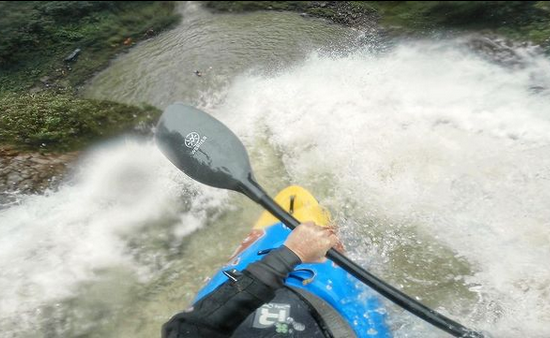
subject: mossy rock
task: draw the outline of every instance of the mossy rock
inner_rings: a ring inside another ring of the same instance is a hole
[[[95,141],[111,137],[125,131],[139,129],[148,131],[162,113],[156,107],[148,106],[136,107],[109,101],[101,101],[76,97],[72,94],[58,93],[48,91],[35,94],[7,94],[0,98],[0,144],[11,145],[19,149],[39,149],[44,152],[78,150]]]

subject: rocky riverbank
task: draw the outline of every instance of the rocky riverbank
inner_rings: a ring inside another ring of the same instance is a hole
[[[13,192],[36,193],[55,186],[65,172],[77,158],[78,151],[99,140],[113,137],[122,132],[148,133],[161,112],[153,106],[136,107],[114,102],[86,99],[68,94],[45,92],[33,94],[6,95],[0,98],[0,126],[0,191]]]
[[[10,195],[16,192],[28,194],[41,192],[48,188],[55,188],[64,177],[70,173],[76,162],[79,152],[54,153],[26,152],[22,152],[6,146],[0,146],[0,205],[11,202]]]
[[[512,2],[477,1],[442,1],[438,2],[428,1],[297,1],[205,1],[204,6],[218,12],[242,12],[260,10],[291,11],[298,12],[303,16],[310,16],[324,18],[340,24],[369,31],[375,31],[384,35],[403,36],[440,36],[440,34],[452,34],[473,33],[509,39],[518,42],[528,42],[541,47],[546,53],[550,53],[550,3],[546,1]]]
[[[287,11],[292,11],[299,12],[301,16],[308,17],[308,16],[327,19],[339,24],[362,29],[373,29],[377,28],[380,17],[379,13],[371,6],[364,2],[350,1],[222,1],[204,1],[205,7],[217,12],[243,12],[260,10]]]
[[[0,48],[0,69],[4,75],[0,79],[0,146],[4,147],[0,155],[0,191],[40,192],[65,170],[58,162],[67,158],[61,154],[84,148],[90,143],[144,123],[151,123],[158,112],[149,108],[147,112],[136,107],[124,107],[111,104],[87,101],[78,97],[78,87],[97,71],[107,66],[111,58],[129,48],[138,41],[150,38],[177,21],[173,2],[124,3],[106,2],[47,2],[1,2],[0,10],[8,14],[0,25],[0,32],[8,39]],[[205,1],[204,6],[218,12],[242,12],[258,10],[299,12],[302,17],[316,17],[376,34],[382,37],[388,34],[403,35],[429,35],[442,30],[451,34],[463,32],[476,33],[464,41],[465,45],[498,63],[509,65],[521,64],[521,56],[514,51],[519,44],[510,41],[528,42],[541,46],[538,51],[543,52],[550,44],[550,6],[545,2],[512,3],[495,5],[488,2],[418,2],[334,1]],[[533,91],[543,91],[547,89],[534,83]],[[20,20],[16,13],[25,13],[29,20]],[[34,21],[39,16],[49,20]],[[41,175],[36,174],[41,170],[47,171]],[[43,165],[35,161],[49,162]]]
[[[179,15],[175,10],[175,2],[166,1],[150,2],[122,2],[108,1],[98,2],[28,1],[22,2],[6,1],[0,3],[0,12],[4,13],[0,25],[0,34],[4,37],[0,47],[0,151],[0,203],[15,192],[36,193],[55,186],[75,163],[80,150],[95,142],[129,130],[143,129],[155,122],[160,110],[150,106],[137,107],[107,101],[91,100],[80,97],[78,87],[100,70],[108,66],[111,59],[130,48],[138,42],[152,37],[178,22]]]

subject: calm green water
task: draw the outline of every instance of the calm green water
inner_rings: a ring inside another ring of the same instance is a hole
[[[182,23],[176,28],[138,46],[114,62],[111,67],[94,78],[89,87],[85,90],[85,96],[114,99],[121,101],[135,103],[146,102],[162,108],[177,100],[199,105],[211,105],[223,98],[224,90],[236,77],[248,72],[272,74],[285,69],[290,65],[306,57],[310,52],[317,50],[333,53],[355,42],[359,33],[337,25],[314,19],[304,19],[294,13],[280,13],[264,12],[245,14],[223,14],[213,15],[203,9],[196,2],[181,5]],[[202,78],[195,75],[196,69],[202,72]]]

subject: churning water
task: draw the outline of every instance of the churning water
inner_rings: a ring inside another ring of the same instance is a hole
[[[469,48],[464,40],[398,42],[390,48],[342,47],[362,39],[358,33],[291,14],[271,13],[214,16],[191,6],[181,26],[135,48],[95,79],[87,95],[129,101],[140,99],[163,107],[174,101],[186,101],[215,115],[239,135],[249,150],[257,178],[273,194],[291,182],[306,187],[334,214],[350,256],[384,279],[461,322],[500,337],[550,337],[550,61],[525,49],[516,51],[521,63],[498,65]],[[10,337],[157,337],[161,325],[171,314],[185,307],[204,280],[225,260],[261,211],[243,197],[198,185],[179,173],[149,141],[122,140],[89,151],[74,177],[58,190],[38,196],[19,196],[19,203],[0,211],[0,330]],[[389,304],[391,324],[397,337],[439,337],[444,334]],[[240,48],[230,49],[218,41],[235,30],[232,40]],[[218,53],[202,53],[201,65],[189,64],[192,55],[212,49]],[[191,74],[195,68],[212,69],[199,78]],[[274,28],[261,35],[253,30],[264,25]]]

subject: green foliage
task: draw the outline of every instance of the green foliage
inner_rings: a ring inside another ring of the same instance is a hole
[[[80,84],[106,65],[113,56],[132,45],[128,41],[138,41],[157,33],[177,22],[180,18],[174,11],[174,2],[156,1],[135,2],[95,1],[0,1],[0,37],[0,144],[10,144],[22,149],[40,149],[44,151],[61,151],[78,149],[97,139],[110,136],[138,125],[152,123],[161,113],[151,106],[139,108],[112,102],[78,98],[72,90],[59,94],[51,90],[36,94],[21,93],[40,82],[47,82],[53,87],[72,87]],[[63,61],[76,48],[82,49],[78,59],[69,63]]]
[[[179,21],[179,15],[174,14],[174,2],[154,1],[133,2],[123,1],[0,1],[0,12],[2,16],[0,23],[0,70],[0,92],[26,89],[32,86],[42,76],[48,75],[63,78],[68,85],[78,85],[99,69],[105,66],[112,57],[130,46],[122,43],[129,38],[134,42],[150,35],[151,30],[155,34]],[[82,50],[77,61],[68,66],[62,60],[77,48]]]
[[[317,17],[337,19],[337,14],[333,8],[329,6],[322,7],[318,6],[318,3],[310,1],[205,1],[204,3],[206,7],[220,12],[242,12],[262,10],[291,11],[302,12]],[[353,3],[360,3],[358,2],[350,2]]]
[[[205,6],[212,9],[220,11],[241,12],[259,10],[276,10],[299,11],[304,11],[311,6],[311,1],[205,1]]]
[[[393,27],[397,31],[424,33],[433,29],[448,28],[466,30],[478,29],[489,30],[516,40],[528,40],[541,45],[550,51],[550,6],[548,1],[411,1],[378,1],[371,2],[381,15],[383,24]]]
[[[548,12],[550,12],[550,1],[537,1],[535,7],[541,10]]]
[[[60,94],[49,91],[36,94],[8,94],[0,98],[0,144],[10,144],[22,149],[41,149],[45,151],[74,150],[87,145],[96,140],[109,137],[138,125],[152,125],[160,115],[160,111],[154,107],[146,106],[140,108],[113,102],[78,98],[71,94]]]
[[[278,10],[301,11],[308,13],[314,16],[327,17],[339,22],[346,22],[338,19],[339,15],[337,8],[343,8],[345,13],[350,9],[356,14],[370,14],[375,10],[382,19],[382,24],[397,33],[423,33],[442,28],[463,29],[488,29],[515,39],[528,40],[541,44],[550,48],[550,1],[361,1],[325,2],[324,7],[320,6],[320,2],[306,1],[302,2],[288,1],[273,2],[269,1],[206,1],[205,6],[220,11],[227,11],[238,12],[269,9]]]
[[[496,27],[504,25],[519,25],[531,22],[544,12],[538,8],[536,1],[391,1],[385,2],[381,1],[371,2],[382,14],[386,21],[403,24],[409,26],[423,27],[440,25],[447,26],[473,26]]]

